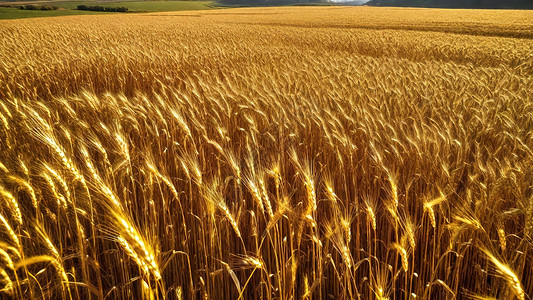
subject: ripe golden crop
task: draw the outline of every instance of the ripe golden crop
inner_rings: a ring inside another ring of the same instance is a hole
[[[533,290],[533,12],[332,7],[242,8],[201,12],[84,16],[0,21],[0,295],[8,297],[46,299],[66,298],[229,299],[469,299],[530,299]]]

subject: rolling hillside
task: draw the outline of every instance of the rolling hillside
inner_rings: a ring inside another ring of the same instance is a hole
[[[501,0],[371,0],[366,4],[373,6],[391,6],[414,7],[452,8],[505,8],[509,9],[513,8],[522,9],[529,9],[533,8],[533,1],[525,0],[509,0],[505,1]]]

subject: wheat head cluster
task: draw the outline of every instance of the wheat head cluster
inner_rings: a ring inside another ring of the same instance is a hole
[[[0,21],[0,295],[6,298],[47,299],[531,299],[533,291],[533,13],[525,11],[483,11],[317,7],[238,9],[203,12],[86,16]]]

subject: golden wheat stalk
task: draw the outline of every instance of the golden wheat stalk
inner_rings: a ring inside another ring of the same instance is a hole
[[[526,295],[523,289],[519,278],[517,274],[506,264],[501,261],[497,258],[486,248],[482,248],[481,250],[494,265],[496,267],[496,271],[507,281],[510,288],[513,294],[519,299],[524,300],[526,299]]]
[[[8,206],[12,216],[17,222],[20,225],[24,224],[23,223],[23,216],[18,203],[17,199],[8,191],[3,187],[0,184],[0,195],[5,201],[5,202]]]

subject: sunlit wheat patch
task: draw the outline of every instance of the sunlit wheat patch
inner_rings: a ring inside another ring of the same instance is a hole
[[[532,39],[533,13],[526,11],[463,11],[372,8],[288,7],[284,8],[253,8],[174,15],[125,14],[0,21],[0,295],[22,299],[529,299],[533,294],[533,47]]]

